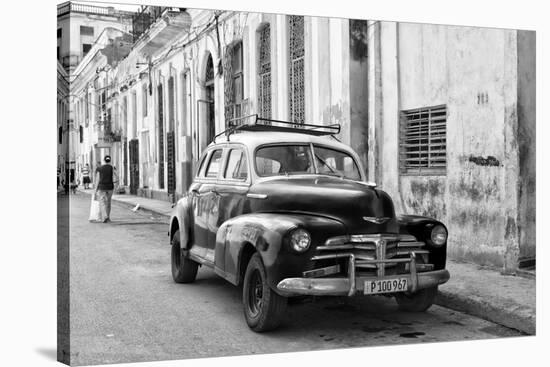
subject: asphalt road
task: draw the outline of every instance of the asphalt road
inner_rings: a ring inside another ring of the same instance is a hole
[[[70,295],[71,365],[83,365],[240,355],[415,343],[479,339],[519,336],[518,332],[469,315],[435,306],[425,313],[411,314],[398,312],[394,299],[384,297],[324,298],[313,302],[290,305],[286,321],[279,330],[259,335],[249,330],[244,319],[241,303],[241,290],[218,277],[210,269],[200,268],[196,283],[186,285],[173,283],[170,272],[170,251],[167,234],[168,226],[166,218],[139,211],[135,213],[125,206],[113,202],[112,223],[88,223],[89,196],[79,193],[71,196],[70,215]]]

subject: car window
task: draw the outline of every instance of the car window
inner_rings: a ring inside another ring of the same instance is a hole
[[[200,160],[200,162],[196,172],[196,176],[199,176],[206,160],[207,154],[207,152],[204,152]]]
[[[224,177],[228,179],[241,180],[246,180],[248,176],[247,161],[246,156],[242,150],[238,149],[232,149],[229,154],[228,161],[224,175]]]
[[[217,178],[218,172],[219,172],[222,154],[222,150],[220,149],[213,152],[207,167],[205,177],[210,178]]]
[[[255,162],[258,175],[262,176],[266,176],[288,174],[293,174],[314,173],[314,167],[311,155],[311,150],[309,145],[277,145],[273,146],[267,146],[257,149]]]
[[[353,180],[359,180],[361,179],[358,167],[353,158],[348,154],[344,152],[319,146],[314,145],[314,150],[318,173],[339,176]]]

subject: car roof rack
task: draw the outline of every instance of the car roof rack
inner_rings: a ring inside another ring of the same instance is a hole
[[[240,131],[259,132],[273,131],[278,132],[288,132],[308,134],[318,136],[332,135],[340,133],[340,124],[322,125],[318,124],[300,123],[271,119],[260,117],[256,114],[239,117],[229,120],[230,127],[222,132],[216,135],[213,140],[214,141],[224,134],[229,142],[229,136]]]

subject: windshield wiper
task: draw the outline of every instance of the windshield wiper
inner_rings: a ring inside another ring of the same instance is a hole
[[[316,159],[317,159],[326,167],[331,171],[331,174],[329,175],[333,175],[342,178],[344,177],[344,175],[338,171],[338,172],[336,171],[331,167],[320,157],[316,154],[315,155]],[[329,173],[323,172],[323,174],[327,174]]]

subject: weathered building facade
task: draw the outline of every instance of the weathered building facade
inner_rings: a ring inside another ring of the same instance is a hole
[[[453,257],[515,269],[519,260],[527,262],[535,257],[535,32],[499,29],[386,22],[373,22],[369,40],[370,61],[369,177],[398,199],[396,205],[400,211],[436,217],[448,224],[450,236],[449,254]]]
[[[340,19],[319,17],[148,7],[133,15],[133,29],[120,28],[105,31],[75,70],[73,84],[78,124],[85,126],[79,154],[80,161],[94,164],[106,154],[113,156],[122,182],[129,193],[173,201],[186,192],[201,152],[215,136],[229,126],[243,122],[242,116],[253,114],[275,119],[328,124],[339,123],[343,127],[339,139],[355,148],[364,162],[370,178],[396,198],[396,211],[434,216],[449,225],[451,243],[449,251],[454,257],[516,269],[519,259],[535,258],[534,173],[535,108],[534,103],[534,33],[519,31]]]

